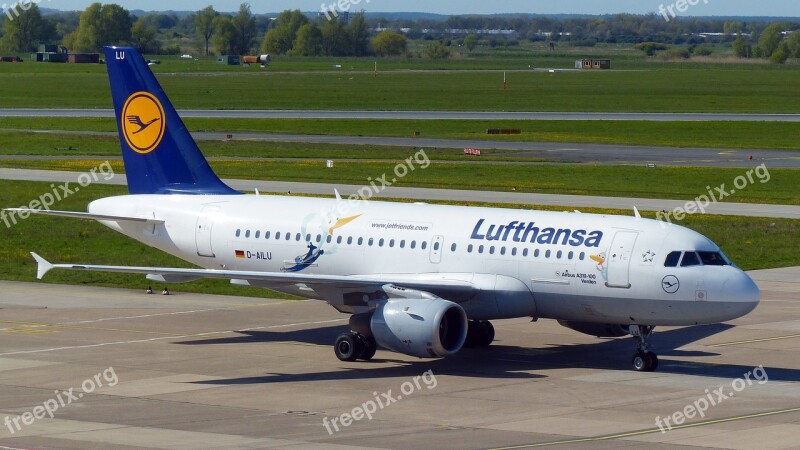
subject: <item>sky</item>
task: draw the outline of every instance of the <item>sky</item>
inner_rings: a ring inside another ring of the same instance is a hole
[[[582,14],[603,14],[626,13],[643,14],[657,11],[662,4],[666,7],[680,0],[435,0],[340,0],[353,5],[352,9],[373,12],[423,12],[445,14],[493,14],[497,13]],[[687,0],[696,4],[681,15],[692,16],[769,16],[800,17],[800,0]],[[235,11],[243,0],[203,0],[199,1],[181,0],[102,0],[101,3],[117,3],[128,9],[155,10],[198,10],[210,4],[218,11]],[[330,4],[337,0],[302,0],[298,1],[278,0],[253,0],[249,2],[254,13],[280,12],[286,9],[300,9],[304,11],[320,11],[322,3]],[[84,10],[93,0],[31,0],[41,7],[65,10]],[[7,0],[10,4],[15,0]]]

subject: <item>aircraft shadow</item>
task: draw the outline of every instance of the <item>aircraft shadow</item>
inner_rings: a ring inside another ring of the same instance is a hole
[[[392,352],[380,351],[372,361],[356,363],[357,367],[348,370],[299,374],[268,373],[262,376],[203,381],[194,383],[225,385],[377,378],[412,377],[429,370],[436,374],[472,377],[508,379],[532,379],[546,377],[529,371],[580,368],[625,371],[631,371],[631,358],[635,350],[633,338],[620,338],[580,344],[552,344],[536,347],[524,347],[505,345],[501,340],[486,348],[463,349],[455,355],[445,359],[407,361],[394,358]],[[682,357],[715,357],[718,353],[678,350],[682,346],[720,333],[734,327],[725,323],[657,331],[651,339],[652,349],[661,357],[657,373],[737,379],[761,364],[757,360],[750,366],[678,360]],[[320,345],[331,345],[339,334],[347,330],[347,326],[330,326],[319,328],[289,331],[241,331],[239,336],[182,342],[181,345],[213,345],[276,342],[296,342]],[[800,381],[800,370],[772,367],[764,367],[771,381]],[[392,362],[399,364],[391,367],[380,367],[375,363]],[[331,350],[330,358],[335,358]]]

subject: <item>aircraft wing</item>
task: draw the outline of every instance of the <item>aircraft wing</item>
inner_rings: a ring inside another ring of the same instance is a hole
[[[233,270],[169,268],[70,264],[53,264],[35,253],[31,253],[38,265],[37,278],[42,279],[51,269],[60,269],[107,272],[143,274],[154,280],[170,282],[185,282],[203,278],[242,280],[254,282],[278,284],[301,284],[333,287],[338,288],[367,287],[380,287],[388,284],[406,288],[424,291],[445,291],[456,294],[467,295],[475,293],[479,288],[471,283],[461,280],[448,279],[446,275],[420,277],[414,274],[382,275],[324,275],[276,272],[241,271]]]
[[[151,218],[122,216],[96,214],[85,212],[45,210],[22,208],[9,208],[4,210],[7,211],[26,214],[31,214],[62,217],[83,219],[92,220],[124,222],[136,222],[152,224],[163,224],[165,221]]]

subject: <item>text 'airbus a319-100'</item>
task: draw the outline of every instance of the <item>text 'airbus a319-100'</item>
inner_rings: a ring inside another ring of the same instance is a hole
[[[353,202],[336,195],[329,199],[263,195],[244,195],[223,183],[213,172],[141,55],[133,48],[107,47],[105,53],[130,194],[92,201],[86,213],[39,210],[31,213],[95,220],[131,238],[197,265],[196,269],[65,264],[52,264],[36,254],[39,279],[52,269],[139,273],[161,282],[185,282],[202,278],[228,279],[234,284],[261,287],[321,300],[350,316],[350,331],[339,336],[334,345],[336,357],[348,361],[372,359],[378,347],[423,358],[447,357],[467,346],[488,346],[495,337],[491,320],[520,317],[555,319],[568,328],[599,337],[633,336],[639,344],[632,363],[638,371],[654,371],[659,361],[648,345],[654,326],[686,326],[729,321],[751,312],[759,302],[759,290],[751,278],[730,262],[713,241],[687,228],[639,217],[367,201]]]

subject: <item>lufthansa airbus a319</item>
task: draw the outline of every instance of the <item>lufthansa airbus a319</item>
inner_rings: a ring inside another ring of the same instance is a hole
[[[36,210],[30,213],[96,220],[119,233],[197,265],[198,269],[54,264],[35,254],[40,279],[51,269],[138,273],[161,282],[185,282],[202,278],[229,279],[231,283],[266,288],[325,301],[342,313],[350,314],[350,331],[339,336],[333,346],[338,359],[349,361],[372,359],[378,347],[423,358],[447,357],[468,346],[489,346],[495,335],[490,320],[521,317],[555,320],[573,330],[600,337],[634,336],[638,347],[631,361],[636,371],[655,371],[659,361],[648,345],[654,326],[687,326],[722,322],[745,316],[759,304],[759,291],[753,280],[727,258],[713,241],[687,228],[639,217],[369,201],[350,204],[337,194],[328,199],[242,194],[226,185],[214,174],[140,53],[131,48],[106,47],[105,53],[130,195],[93,200],[86,212]]]

